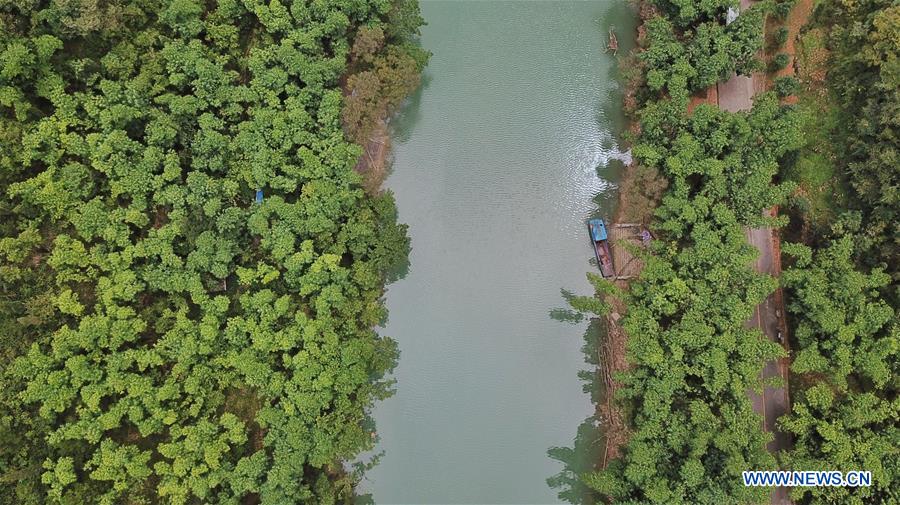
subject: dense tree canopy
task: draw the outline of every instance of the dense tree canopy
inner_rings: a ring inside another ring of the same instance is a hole
[[[857,271],[853,260],[853,238],[845,235],[826,248],[815,252],[805,246],[797,244],[786,246],[784,251],[796,257],[796,264],[782,276],[791,296],[789,309],[797,320],[795,335],[798,349],[791,370],[800,376],[802,388],[798,388],[792,413],[779,420],[783,428],[795,436],[795,446],[786,456],[786,465],[793,469],[867,470],[872,472],[873,486],[856,488],[796,488],[793,495],[803,503],[890,503],[900,499],[897,492],[900,479],[900,430],[897,423],[900,413],[897,394],[900,389],[900,327],[895,310],[881,297],[879,291],[890,283],[890,276],[878,269],[868,273]]]
[[[689,95],[736,70],[749,69],[758,46],[764,3],[727,26],[721,21],[731,2],[653,1],[663,15],[646,19],[646,42],[638,56],[647,79],[637,115],[641,126],[632,152],[642,167],[664,174],[668,182],[651,225],[657,238],[652,249],[641,253],[646,267],[627,293],[616,292],[595,278],[598,296],[612,294],[625,300],[631,369],[622,375],[624,404],[633,431],[620,459],[612,461],[605,470],[583,476],[590,487],[620,503],[753,503],[766,500],[767,490],[743,488],[738,477],[742,470],[776,468],[776,460],[764,450],[765,436],[745,394],[757,386],[761,363],[779,354],[779,349],[743,326],[754,305],[775,287],[773,280],[754,273],[749,267],[754,255],[744,240],[741,227],[782,224],[761,217],[761,210],[784,200],[793,187],[773,183],[786,156],[804,143],[797,115],[770,96],[756,97],[751,112],[730,114],[702,104],[688,114]],[[778,467],[799,470],[871,470],[874,486],[857,488],[795,488],[792,496],[799,503],[897,503],[900,409],[897,402],[900,329],[895,303],[897,299],[896,131],[898,10],[892,1],[871,0],[860,2],[823,2],[820,13],[830,31],[831,66],[828,80],[846,120],[837,134],[843,163],[856,196],[853,208],[834,222],[829,236],[814,238],[821,251],[795,244],[784,247],[793,264],[783,275],[793,331],[793,410],[778,422],[793,438],[794,448],[779,456]],[[597,313],[607,310],[601,300],[585,297],[572,300],[576,309]]]
[[[632,368],[622,379],[625,385],[623,398],[632,414],[633,431],[622,459],[613,461],[605,471],[588,476],[588,482],[600,492],[627,503],[727,503],[755,501],[765,495],[765,489],[745,488],[740,479],[741,470],[775,468],[775,459],[764,448],[770,435],[766,435],[746,393],[760,387],[760,372],[763,362],[781,356],[781,348],[745,325],[755,308],[775,287],[775,280],[752,270],[756,252],[746,241],[743,227],[765,223],[761,211],[781,199],[788,189],[772,184],[780,156],[797,146],[797,125],[789,111],[778,106],[772,95],[760,96],[750,113],[730,113],[703,104],[691,114],[669,99],[649,104],[641,114],[642,134],[633,152],[644,165],[658,167],[671,182],[659,205],[653,227],[659,237],[651,251],[645,254],[645,268],[626,296],[628,311],[623,323],[629,336],[628,355]],[[576,301],[576,308],[603,311]]]
[[[796,488],[792,494],[797,503],[900,503],[900,441],[898,392],[900,388],[900,313],[896,310],[900,294],[898,279],[898,208],[898,105],[900,101],[900,38],[900,12],[895,2],[872,0],[857,2],[825,1],[820,5],[815,26],[828,34],[827,87],[831,93],[823,94],[840,119],[831,134],[837,145],[835,162],[841,178],[849,182],[852,196],[849,208],[838,208],[839,217],[807,241],[818,249],[799,244],[786,246],[784,250],[794,265],[783,274],[794,325],[796,355],[791,369],[797,377],[792,412],[780,419],[781,426],[794,436],[794,447],[783,456],[785,467],[797,469],[871,470],[873,486],[856,488]]]
[[[865,249],[874,252],[867,257],[870,268],[878,263],[894,276],[896,283],[900,278],[900,170],[900,58],[900,6],[889,0],[866,0],[857,2],[828,1],[823,3],[820,16],[828,22],[829,46],[832,52],[827,79],[844,117],[842,130],[837,134],[841,144],[841,161],[851,184],[858,209],[863,213],[863,232],[859,238]],[[900,301],[900,292],[891,294],[894,301]]]
[[[727,23],[727,7],[736,7],[737,2],[700,2],[693,0],[661,0],[654,2],[666,16],[654,16],[645,22],[647,36],[646,47],[638,56],[647,67],[647,84],[652,91],[665,91],[673,97],[680,98],[690,93],[703,89],[729,77],[732,72],[747,73],[756,67],[755,53],[762,47],[764,17],[768,8],[767,3],[755,6],[742,14],[731,23]]]
[[[373,402],[391,392],[385,376],[396,359],[395,345],[372,329],[386,317],[381,297],[384,273],[407,254],[408,242],[389,194],[366,195],[353,168],[362,149],[344,137],[342,78],[351,72],[377,72],[388,106],[397,105],[426,58],[409,43],[421,23],[415,2],[348,0],[278,2],[169,0],[34,2],[0,4],[0,183],[6,195],[0,203],[0,322],[3,372],[0,467],[4,503],[237,503],[258,498],[263,503],[328,503],[350,500],[354,478],[342,464],[374,444],[368,412]]]

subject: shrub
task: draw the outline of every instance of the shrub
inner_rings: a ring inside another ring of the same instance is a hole
[[[789,76],[783,76],[775,79],[773,88],[777,95],[781,98],[796,94],[799,89],[800,83],[796,78]]]
[[[783,69],[787,67],[788,63],[790,62],[790,58],[788,54],[784,53],[778,53],[773,59],[770,63],[769,68],[770,72],[776,72]]]
[[[787,18],[794,6],[796,0],[785,0],[780,2],[776,3],[773,9],[773,13],[776,18],[783,21]]]
[[[789,30],[785,27],[780,27],[775,33],[774,37],[775,47],[781,47],[785,45],[788,39],[789,34]]]

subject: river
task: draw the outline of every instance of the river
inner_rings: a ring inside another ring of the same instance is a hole
[[[563,467],[546,453],[552,446],[572,446],[577,426],[594,411],[588,394],[584,392],[577,371],[589,369],[581,349],[587,322],[567,323],[552,317],[552,309],[565,306],[561,288],[584,294],[592,292],[585,278],[592,255],[585,224],[588,217],[610,213],[615,200],[618,172],[608,161],[622,156],[615,138],[623,123],[614,57],[604,52],[609,25],[615,26],[625,50],[636,20],[626,1],[421,1],[425,26],[421,44],[433,54],[420,88],[394,120],[394,168],[386,184],[396,195],[401,221],[409,224],[413,247],[407,276],[387,288],[388,323],[381,332],[398,340],[401,351],[395,396],[379,404],[375,410],[382,459],[359,487],[379,504],[543,504],[560,502],[545,480]]]

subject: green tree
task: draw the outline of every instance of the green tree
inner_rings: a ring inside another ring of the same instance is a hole
[[[872,472],[873,486],[857,488],[795,488],[792,495],[801,502],[888,503],[897,498],[896,490],[900,472],[900,431],[896,423],[900,410],[896,400],[898,388],[898,354],[900,350],[900,325],[895,311],[880,295],[879,291],[890,283],[890,276],[879,269],[867,273],[856,270],[853,262],[854,242],[851,236],[844,236],[822,249],[814,252],[806,246],[795,244],[785,246],[785,252],[796,258],[795,266],[784,272],[783,279],[791,300],[789,309],[797,320],[795,334],[798,350],[791,370],[801,376],[801,386],[795,395],[792,413],[779,420],[781,426],[795,437],[794,448],[785,454],[785,463],[789,468],[803,470],[826,468],[845,471],[867,470]]]

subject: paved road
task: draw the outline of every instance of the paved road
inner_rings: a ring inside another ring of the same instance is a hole
[[[751,76],[733,75],[729,80],[718,84],[718,99],[719,107],[732,112],[750,109],[752,105],[753,85],[753,80]]]
[[[763,416],[763,429],[773,433],[774,439],[767,445],[767,449],[774,453],[788,448],[790,443],[788,435],[777,430],[776,419],[791,410],[786,387],[765,387],[761,395],[754,392],[749,393],[755,410]],[[760,328],[769,339],[781,343],[787,350],[786,327],[779,314],[783,316],[784,310],[780,294],[774,293],[756,307],[748,326]],[[754,90],[752,77],[734,75],[727,81],[718,84],[718,103],[720,108],[733,112],[751,109]],[[764,228],[746,230],[748,241],[759,250],[760,254],[755,266],[757,270],[775,276],[780,274],[779,265],[775,256],[775,248],[772,230]],[[788,376],[788,364],[786,359],[767,362],[761,372],[764,379],[781,376],[786,385]],[[788,488],[778,487],[772,494],[771,503],[775,505],[789,505]],[[741,0],[741,10],[749,8],[750,0]],[[785,336],[779,340],[779,335]]]
[[[762,414],[764,430],[774,433],[774,439],[767,445],[767,449],[774,453],[789,448],[790,442],[789,436],[777,429],[776,420],[781,416],[789,412],[790,408],[788,393],[785,387],[765,387],[762,394],[751,392],[750,396],[756,412]],[[748,325],[760,328],[769,339],[777,342],[779,334],[787,336],[784,322],[779,316],[785,313],[779,296],[774,292],[757,306]],[[774,276],[778,274],[774,253],[773,235],[771,229],[747,229],[746,234],[749,242],[761,252],[755,266],[757,270]],[[788,364],[785,358],[765,363],[762,373],[763,378],[781,377],[787,384]],[[790,504],[787,488],[779,487],[773,493],[771,503],[778,505]],[[783,344],[787,350],[785,338]]]

